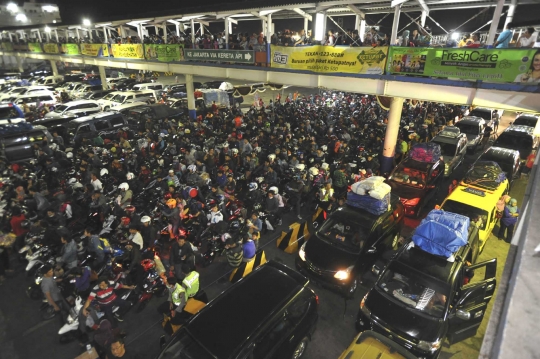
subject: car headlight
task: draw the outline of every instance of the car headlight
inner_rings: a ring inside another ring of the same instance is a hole
[[[343,281],[348,279],[351,272],[354,266],[351,266],[347,268],[348,269],[338,271],[335,273],[334,278],[338,279]]]
[[[433,352],[437,351],[440,347],[441,346],[441,342],[440,340],[435,342],[429,342],[421,340],[420,340],[418,344],[418,349],[428,352]]]
[[[305,254],[305,247],[307,242],[305,242],[301,247],[298,254],[299,254],[299,256],[302,261],[306,261]]]

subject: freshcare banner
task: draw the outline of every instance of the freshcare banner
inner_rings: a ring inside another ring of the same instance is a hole
[[[164,62],[178,61],[183,60],[183,45],[179,44],[150,44],[144,45],[145,55],[146,60],[156,60]]]
[[[271,67],[299,70],[306,70],[323,73],[346,73],[369,74],[381,74],[384,72],[385,62],[388,52],[388,47],[382,47],[373,48],[369,47],[338,47],[318,45],[314,46],[296,47],[291,47],[277,46],[271,45]]]
[[[113,56],[116,58],[144,59],[144,52],[142,44],[112,44],[111,47]]]
[[[480,80],[490,82],[519,82],[526,83],[538,82],[532,75],[534,68],[534,59],[537,58],[538,66],[540,71],[540,54],[536,54],[536,50],[526,49],[486,49],[464,48],[425,48],[403,47],[391,47],[387,67],[387,71],[392,74],[416,75],[433,77],[456,78],[467,80]]]
[[[12,43],[10,42],[2,42],[2,50],[7,51],[14,51],[14,48]]]
[[[62,44],[61,47],[61,51],[63,54],[70,55],[78,55],[80,54],[79,45],[77,44]]]
[[[80,44],[80,50],[83,55],[95,57],[108,57],[109,55],[108,45],[106,44],[89,44],[84,43]]]
[[[30,52],[41,53],[43,52],[40,43],[28,43],[28,48]]]
[[[60,53],[59,49],[58,44],[52,43],[47,43],[43,44],[43,49],[45,53],[54,54],[58,54]]]

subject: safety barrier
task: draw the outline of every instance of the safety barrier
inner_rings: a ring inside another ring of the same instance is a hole
[[[276,244],[278,248],[286,252],[291,254],[297,252],[299,249],[310,236],[308,225],[306,221],[300,223],[296,222],[290,225],[288,232],[282,232],[281,236],[277,240]]]
[[[243,278],[253,271],[254,269],[267,262],[266,257],[264,250],[259,250],[256,254],[254,259],[248,262],[242,262],[241,265],[233,270],[230,275],[229,280],[232,284]]]

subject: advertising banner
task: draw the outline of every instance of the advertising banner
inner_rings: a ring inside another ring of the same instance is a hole
[[[80,54],[79,45],[77,44],[62,44],[61,47],[61,51],[63,54],[70,55],[78,55]]]
[[[145,55],[146,60],[156,60],[164,62],[178,61],[183,60],[183,44],[159,44],[150,44],[144,45]]]
[[[84,43],[79,46],[81,46],[80,50],[83,55],[95,57],[107,57],[109,56],[108,45],[106,44],[86,44]]]
[[[43,49],[45,53],[54,54],[58,54],[60,53],[58,44],[52,43],[46,43],[44,44],[43,45]]]
[[[28,43],[28,48],[30,52],[41,53],[43,52],[40,43]]]
[[[14,51],[13,44],[10,42],[3,42],[2,45],[2,50],[7,51]]]
[[[29,49],[27,44],[13,44],[13,50],[16,51],[28,51],[28,49]]]
[[[490,49],[468,48],[425,48],[403,47],[392,47],[387,64],[387,71],[392,74],[416,75],[433,77],[454,78],[469,80],[480,80],[490,82],[505,82],[540,83],[540,53],[533,49]],[[539,74],[538,76],[534,76],[533,72]]]
[[[184,58],[187,60],[217,61],[225,62],[240,63],[254,63],[255,60],[254,51],[248,50],[219,50],[197,49],[184,49]]]
[[[298,70],[305,70],[322,73],[337,73],[378,74],[383,74],[388,51],[388,47],[379,47],[375,48],[367,47],[336,47],[319,45],[302,47],[289,47],[277,46],[271,45],[271,67]]]
[[[116,58],[144,59],[144,52],[142,44],[112,44],[111,47],[112,51],[112,55]]]

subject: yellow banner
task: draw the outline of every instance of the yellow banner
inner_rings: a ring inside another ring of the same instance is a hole
[[[115,58],[125,58],[140,59],[144,59],[144,52],[142,44],[111,44],[112,53]]]
[[[46,43],[44,44],[43,45],[43,49],[45,53],[53,54],[57,54],[60,53],[58,45],[53,43]]]
[[[388,47],[379,47],[375,48],[367,47],[336,47],[319,45],[302,47],[289,47],[277,46],[271,45],[271,66],[278,68],[314,71],[312,72],[329,73],[333,72],[344,73],[371,74],[377,75],[384,73],[385,64],[388,52]]]
[[[109,56],[108,45],[106,44],[89,44],[84,43],[80,44],[81,53],[84,55],[96,57],[103,57],[101,56],[107,57]]]

